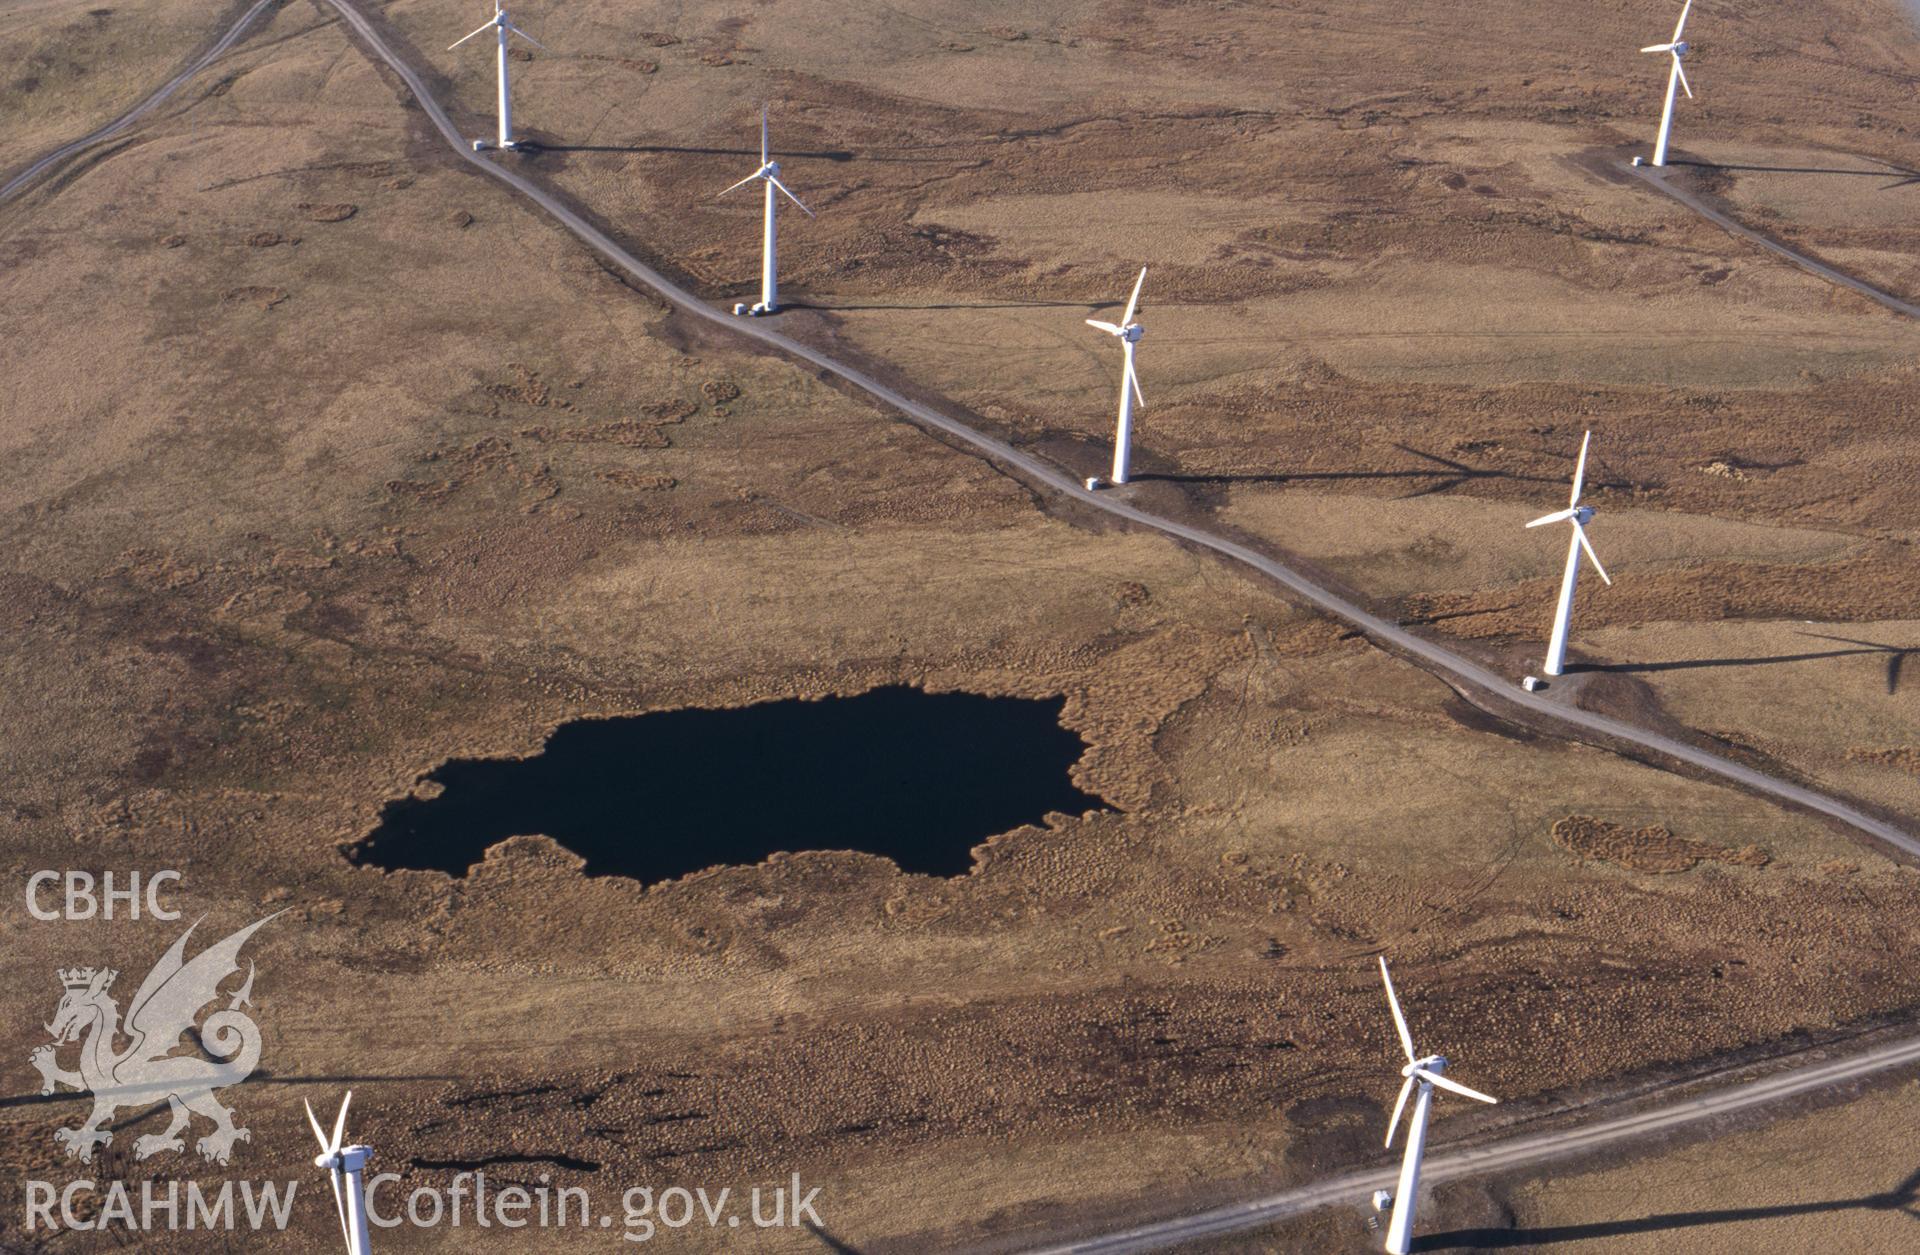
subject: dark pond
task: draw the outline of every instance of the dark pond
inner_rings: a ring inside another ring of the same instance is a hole
[[[720,864],[755,864],[776,851],[859,850],[889,858],[908,872],[955,877],[971,869],[970,847],[1054,811],[1077,814],[1106,807],[1105,800],[1077,789],[1067,774],[1087,746],[1059,722],[1064,700],[1009,699],[891,687],[850,698],[780,701],[730,710],[689,710],[573,722],[558,728],[540,753],[525,759],[454,759],[424,777],[444,787],[436,798],[401,798],[386,804],[377,828],[349,852],[354,862],[389,868],[430,869],[463,876],[489,847],[514,834],[546,834],[585,859],[587,875],[624,875],[650,884]]]

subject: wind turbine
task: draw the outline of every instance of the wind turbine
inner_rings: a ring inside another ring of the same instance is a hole
[[[1086,324],[1119,338],[1123,351],[1123,376],[1120,389],[1114,456],[1110,482],[1116,486],[1128,483],[1133,408],[1136,401],[1144,407],[1144,398],[1139,386],[1135,364],[1136,347],[1144,334],[1144,328],[1134,319],[1147,270],[1143,266],[1119,325],[1089,318]],[[1097,476],[1087,479],[1087,486],[1091,491],[1101,484]]]
[[[324,1133],[309,1103],[305,1104],[307,1116],[322,1150],[314,1160],[315,1166],[329,1170],[331,1183],[349,1255],[369,1255],[370,1243],[362,1172],[372,1153],[372,1148],[362,1145],[342,1146],[347,1113],[352,1093],[348,1091],[336,1119],[330,1138]],[[344,1176],[346,1189],[341,1188]]]
[[[545,51],[551,51],[513,24],[501,6],[500,0],[495,0],[495,14],[487,23],[449,46],[449,51],[491,29],[497,32],[497,102],[498,128],[497,147],[503,150],[517,150],[519,145],[513,138],[510,100],[508,35],[517,35]],[[472,144],[475,151],[484,150],[488,145],[485,140],[475,139]]]
[[[1642,53],[1666,53],[1671,55],[1671,67],[1660,128],[1652,164],[1656,167],[1665,167],[1676,102],[1676,89],[1684,89],[1689,99],[1694,97],[1685,75],[1682,63],[1691,46],[1681,38],[1693,0],[1686,0],[1671,42],[1643,47]]]
[[[765,194],[762,282],[762,300],[750,308],[738,303],[733,313],[754,315],[771,314],[778,311],[777,246],[777,194],[783,194],[811,218],[817,216],[780,181],[780,164],[770,159],[767,112],[763,105],[761,136],[761,165],[754,173],[725,189],[719,195],[723,196],[756,180],[765,182]]]
[[[1434,1089],[1439,1087],[1488,1104],[1496,1104],[1498,1099],[1456,1083],[1442,1075],[1449,1061],[1442,1055],[1417,1056],[1405,1017],[1396,996],[1385,958],[1380,956],[1380,968],[1400,1043],[1408,1061],[1401,1073],[1405,1079],[1396,1103],[1385,1143],[1389,1148],[1409,1097],[1417,1089],[1395,1195],[1377,1192],[1374,1197],[1375,1208],[1392,1208],[1385,1248],[1392,1255],[1408,1255],[1415,1215],[1419,1177]]]
[[[1610,586],[1611,580],[1586,536],[1584,526],[1593,519],[1594,511],[1580,502],[1591,432],[1584,436],[1573,484],[1569,508],[1526,523],[1528,529],[1564,521],[1572,525],[1572,535],[1544,669],[1547,676],[1563,675],[1568,634],[1582,550],[1592,562],[1602,579]]]

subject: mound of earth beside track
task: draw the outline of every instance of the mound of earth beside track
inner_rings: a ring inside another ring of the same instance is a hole
[[[1663,874],[1686,872],[1708,860],[1748,867],[1766,867],[1772,860],[1771,855],[1754,844],[1735,850],[1679,837],[1662,823],[1631,829],[1595,817],[1573,815],[1557,820],[1550,831],[1554,842],[1583,862],[1600,859],[1633,871]]]

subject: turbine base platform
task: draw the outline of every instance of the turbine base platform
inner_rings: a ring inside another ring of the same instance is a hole
[[[1099,476],[1090,476],[1085,481],[1085,486],[1088,491],[1097,491],[1102,488],[1109,486],[1109,481]]]
[[[491,142],[481,139],[476,139],[471,142],[472,150],[476,152],[485,151],[492,147]]]
[[[1631,164],[1635,167],[1639,167],[1645,164],[1645,158],[1641,156],[1635,156],[1632,160]]]
[[[1389,1190],[1380,1189],[1373,1192],[1371,1199],[1373,1209],[1377,1212],[1384,1212],[1390,1209],[1392,1205],[1392,1196]]]
[[[737,316],[747,316],[754,317],[773,314],[779,312],[777,307],[760,302],[750,306],[740,303],[734,304],[732,312]]]

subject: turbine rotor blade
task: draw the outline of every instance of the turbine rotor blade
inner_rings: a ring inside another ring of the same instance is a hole
[[[1662,44],[1647,46],[1640,49],[1641,53],[1650,53],[1671,52],[1675,49],[1673,44]]]
[[[769,160],[768,117],[768,107],[763,103],[761,138],[761,154],[763,167]]]
[[[728,187],[721,192],[717,194],[716,198],[723,196],[757,179],[762,177],[761,172],[758,172],[745,178]]]
[[[1085,320],[1088,325],[1104,331],[1115,336],[1123,335],[1123,329],[1111,323],[1089,318]]]
[[[349,1090],[346,1094],[334,1125],[331,1144],[328,1148],[330,1152],[337,1152],[342,1144],[346,1119],[353,1092]]]
[[[1132,323],[1138,304],[1141,291],[1147,272],[1147,268],[1143,266],[1132,292],[1124,315],[1121,320],[1122,327]]]
[[[449,52],[484,32],[494,28],[495,22],[490,21],[448,47]]]
[[[1382,975],[1399,1038],[1409,1063],[1416,1061],[1416,1055],[1412,1038],[1392,983],[1384,955],[1378,957]]]
[[[309,1102],[303,1100],[308,1120],[323,1154],[329,1150],[328,1140]]]
[[[1134,355],[1132,343],[1127,343],[1127,351],[1125,357],[1125,374],[1139,406],[1144,408],[1145,404],[1144,397],[1140,387],[1134,362]]]
[[[1391,1147],[1399,1122],[1415,1083],[1412,1076],[1408,1076],[1404,1082],[1393,1110],[1384,1144],[1387,1147]]]
[[[1690,100],[1694,97],[1684,71],[1682,61],[1677,51],[1673,55],[1674,71],[1681,86]]]
[[[1575,520],[1573,526],[1580,545],[1605,583],[1610,587],[1613,582],[1598,558],[1581,524]]]
[[[1693,0],[1685,0],[1682,13],[1676,26],[1673,38],[1673,42],[1677,43],[1681,40],[1685,25],[1688,18]]]
[[[329,1177],[336,1203],[336,1209],[341,1225],[342,1232],[349,1254],[353,1255],[354,1244],[343,1199],[340,1181],[341,1171],[337,1167],[329,1171]]]
[[[526,40],[542,50],[552,52],[546,46],[516,26],[509,23],[506,29]]]
[[[1533,528],[1567,520],[1573,517],[1575,511],[1571,508],[1545,516],[1536,519],[1526,524],[1526,528]]]
[[[1584,484],[1584,475],[1591,435],[1589,430],[1583,437],[1583,442],[1576,468],[1576,473],[1573,480],[1570,507],[1578,506]]]
[[[802,202],[775,176],[767,175],[769,182],[810,217],[818,217]]]
[[[1430,1072],[1424,1069],[1417,1069],[1413,1075],[1439,1087],[1488,1104],[1498,1104],[1498,1099],[1460,1084],[1440,1074]]]

